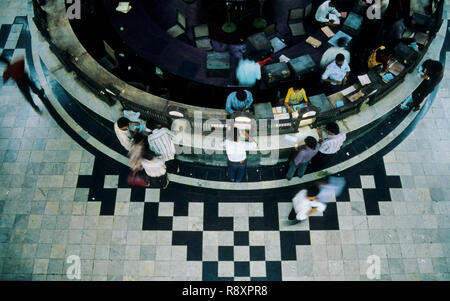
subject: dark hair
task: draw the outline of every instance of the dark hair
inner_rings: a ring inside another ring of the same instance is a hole
[[[347,39],[343,37],[342,37],[338,39],[337,38],[336,45],[339,47],[343,47],[347,46]]]
[[[345,56],[341,53],[338,53],[335,58],[335,59],[337,62],[341,62],[345,60]]]
[[[153,158],[154,158],[156,154],[152,151],[146,151],[145,153],[144,151],[143,157],[148,160],[153,160]]]
[[[240,90],[236,92],[236,98],[240,101],[245,101],[247,98],[247,94],[245,90]]]
[[[333,5],[331,6],[336,6],[337,2],[336,4],[336,0],[330,0],[330,3],[329,4]]]
[[[124,128],[122,127],[128,126],[130,121],[126,117],[122,117],[118,119],[117,123],[119,128]]]
[[[340,130],[338,124],[334,122],[330,122],[332,123],[328,123],[325,128],[329,131],[333,133],[334,134],[339,134]]]
[[[293,87],[294,90],[299,90],[303,89],[303,86],[301,82],[295,82],[292,87]]]
[[[309,148],[314,149],[315,149],[317,145],[317,141],[314,137],[310,136],[306,137],[304,141],[305,141],[305,143]]]
[[[314,197],[318,195],[320,191],[320,190],[317,186],[313,185],[308,187],[307,188],[307,197]]]
[[[138,133],[134,135],[133,140],[135,141],[133,141],[135,144],[140,143],[145,140],[146,140],[147,137],[144,135],[140,133]]]

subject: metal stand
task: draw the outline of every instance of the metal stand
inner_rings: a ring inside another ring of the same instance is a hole
[[[255,19],[253,23],[253,27],[258,28],[256,29],[261,29],[266,27],[267,26],[267,22],[266,20],[262,18],[262,12],[263,8],[264,0],[259,0],[260,4],[260,10],[259,17]]]
[[[231,21],[231,15],[230,11],[231,7],[231,2],[226,2],[227,8],[227,21],[222,27],[222,31],[226,32],[227,33],[231,33],[235,31],[236,31],[236,25],[232,22]]]

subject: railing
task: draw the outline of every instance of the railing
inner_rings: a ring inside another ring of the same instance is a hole
[[[33,7],[35,16],[33,19],[38,29],[49,44],[52,51],[56,55],[68,72],[73,71],[77,74],[77,78],[82,82],[100,98],[111,106],[118,100],[125,109],[132,110],[141,113],[142,118],[149,121],[156,121],[168,127],[171,122],[171,118],[166,111],[159,111],[124,98],[119,95],[112,95],[106,91],[105,87],[100,85],[77,67],[74,57],[67,52],[58,48],[51,40],[49,32],[47,30],[47,19],[46,12],[42,9],[37,0],[33,0]],[[436,32],[442,23],[442,14],[443,0],[440,1],[440,10],[430,27],[434,31],[429,33],[429,40],[427,44],[418,54],[417,58],[410,64],[406,66],[405,70],[387,85],[380,86],[376,94],[367,97],[363,97],[357,101],[340,108],[333,109],[328,111],[318,112],[315,122],[309,126],[313,128],[332,121],[341,120],[351,115],[358,113],[362,104],[366,102],[371,106],[380,100],[396,87],[402,83],[406,74],[413,71],[426,53],[430,44],[435,37]],[[267,128],[258,128],[257,131],[262,131],[270,135],[274,130],[278,134],[294,133],[298,131],[298,126],[299,120],[293,119],[287,120],[280,120],[276,122],[267,122]],[[211,131],[226,130],[226,121],[222,120],[215,127],[211,127]],[[187,117],[191,125],[192,130],[199,126],[195,124],[193,116]],[[208,132],[207,127],[211,125],[205,126],[206,119],[201,126],[204,131]]]

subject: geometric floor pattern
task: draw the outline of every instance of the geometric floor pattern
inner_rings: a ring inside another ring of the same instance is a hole
[[[380,258],[381,280],[450,280],[450,146],[449,133],[450,103],[449,56],[447,56],[445,77],[433,106],[409,137],[384,157],[374,157],[340,174],[348,182],[344,193],[329,205],[323,215],[312,216],[307,222],[292,226],[288,224],[287,217],[291,208],[290,200],[302,186],[279,189],[252,191],[217,191],[171,183],[167,190],[131,188],[126,184],[127,168],[103,157],[96,157],[77,144],[51,117],[37,97],[36,102],[43,110],[43,115],[37,115],[22,97],[13,83],[0,86],[0,280],[67,280],[68,256],[75,255],[81,259],[81,280],[367,280],[368,257],[373,254]],[[9,56],[25,55],[22,19],[15,16],[26,16],[26,1],[5,0],[0,3],[0,49]]]

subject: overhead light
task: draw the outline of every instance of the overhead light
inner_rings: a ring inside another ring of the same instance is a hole
[[[172,117],[179,118],[184,118],[187,113],[187,110],[184,108],[176,106],[169,106],[167,109],[167,114]]]

